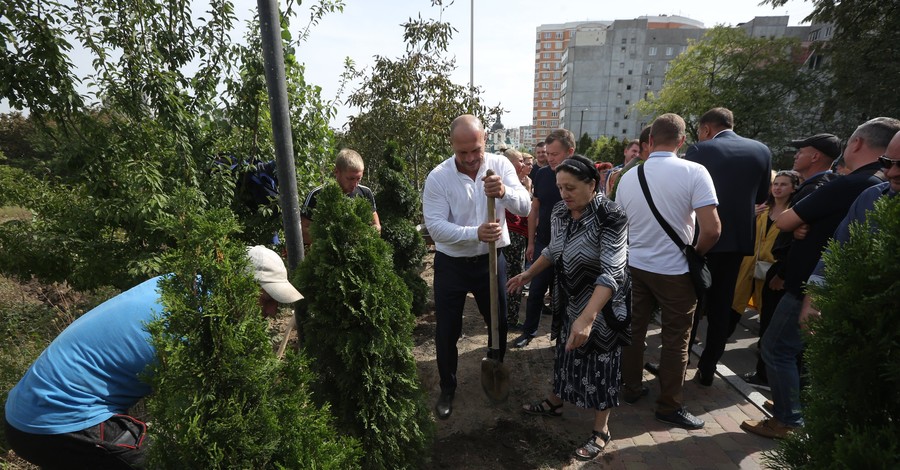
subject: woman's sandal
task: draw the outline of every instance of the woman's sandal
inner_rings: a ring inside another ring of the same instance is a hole
[[[589,439],[584,445],[575,450],[575,456],[578,460],[585,461],[593,460],[602,453],[611,439],[611,435],[609,433],[605,433],[594,430],[591,437]],[[598,437],[602,442],[602,446],[598,446]]]
[[[562,416],[562,411],[559,409],[563,407],[563,402],[558,405],[553,405],[548,399],[544,399],[543,401],[523,407],[523,411],[529,414],[556,417]]]

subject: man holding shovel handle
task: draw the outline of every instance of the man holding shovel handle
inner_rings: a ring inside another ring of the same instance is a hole
[[[495,282],[496,302],[499,311],[506,311],[506,262],[499,250],[510,242],[504,213],[506,209],[517,215],[527,215],[530,207],[530,197],[508,159],[502,156],[485,153],[485,132],[481,121],[473,115],[463,115],[453,120],[450,129],[450,142],[455,155],[436,166],[427,177],[423,194],[423,210],[426,227],[435,243],[434,290],[436,325],[435,344],[441,391],[435,410],[438,419],[446,419],[451,415],[457,382],[456,376],[458,355],[457,344],[462,332],[462,314],[467,294],[472,293],[487,326],[491,327],[491,282]],[[506,347],[507,325],[505,315],[499,315],[497,325],[498,341],[488,339],[487,366],[494,371],[500,371]],[[497,277],[490,275],[489,243],[495,247]],[[488,214],[488,198],[495,198],[495,208],[492,218]],[[495,383],[484,390],[496,390]],[[488,177],[487,170],[492,170],[495,174]]]

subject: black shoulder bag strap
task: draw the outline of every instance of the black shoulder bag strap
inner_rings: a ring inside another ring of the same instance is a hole
[[[644,195],[653,214],[659,224],[681,251],[684,251],[686,244],[677,235],[669,224],[661,216],[654,203],[648,187],[644,171],[644,165],[639,165],[638,172],[639,181]]]

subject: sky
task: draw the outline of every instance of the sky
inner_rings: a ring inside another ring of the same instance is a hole
[[[581,0],[474,0],[474,81],[481,89],[484,103],[490,106],[500,104],[506,111],[501,120],[507,128],[531,124],[533,85],[534,47],[536,28],[542,24],[555,24],[576,21],[631,19],[645,15],[679,15],[703,22],[705,27],[743,23],[757,16],[790,16],[789,25],[798,25],[812,11],[813,5],[808,0],[789,0],[785,6],[774,9],[769,5],[759,6],[760,0],[732,0],[715,2],[708,0],[643,0],[639,1]],[[298,46],[297,55],[306,66],[305,81],[322,87],[325,100],[335,99],[346,57],[352,58],[358,69],[371,65],[375,55],[396,59],[404,54],[403,29],[401,24],[420,15],[425,19],[436,18],[442,13],[430,0],[344,0],[344,11],[329,14],[312,29],[308,41]],[[456,84],[467,85],[470,77],[470,10],[473,0],[443,0],[448,4],[441,18],[457,29],[447,55],[456,58],[457,69],[450,74]],[[246,21],[257,8],[257,0],[234,0],[240,26],[231,37],[237,40],[243,38]],[[292,31],[296,36],[308,16],[307,8],[317,0],[294,1],[301,14],[292,20]],[[72,59],[78,75],[83,76],[90,72],[90,57],[81,57],[76,50]],[[360,111],[342,105],[331,126],[341,128],[349,117]],[[208,8],[206,0],[195,0],[194,11],[196,15]],[[339,99],[344,99],[357,84],[352,84]],[[0,112],[9,111],[5,100],[0,105]],[[283,8],[286,0],[280,0]]]
[[[507,112],[501,119],[507,128],[531,124],[533,88],[534,46],[536,29],[539,25],[594,20],[632,19],[644,15],[679,15],[701,21],[706,28],[722,24],[731,25],[746,22],[757,16],[790,16],[789,25],[800,25],[812,10],[813,4],[803,0],[790,0],[785,6],[774,9],[769,5],[759,6],[760,0],[731,0],[720,2],[705,0],[651,0],[629,1],[589,0],[474,0],[474,83],[483,90],[482,96],[486,105],[500,104]],[[421,14],[422,18],[436,18],[441,12],[427,0],[346,0],[343,13],[331,14],[313,29],[308,42],[299,47],[298,56],[306,65],[306,80],[323,87],[323,97],[334,98],[345,57],[351,57],[359,68],[371,64],[374,55],[396,58],[402,56],[405,50],[402,23]],[[457,29],[448,52],[456,58],[457,69],[451,74],[456,83],[468,85],[470,74],[470,29],[472,0],[457,0],[444,10],[443,18]],[[333,124],[340,128],[349,116],[359,111],[342,106]],[[240,0],[239,8],[255,8],[256,1]]]

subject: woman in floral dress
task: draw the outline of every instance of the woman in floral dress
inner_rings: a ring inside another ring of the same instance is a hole
[[[624,210],[599,192],[600,174],[589,159],[576,155],[563,161],[556,169],[556,180],[563,199],[553,209],[551,220],[551,243],[527,271],[510,279],[507,284],[509,292],[516,292],[539,272],[549,268],[555,269],[557,286],[553,299],[554,311],[561,314],[562,320],[556,348],[553,375],[553,391],[542,402],[523,406],[525,413],[561,417],[564,402],[595,410],[594,426],[589,440],[575,450],[576,459],[591,460],[600,455],[610,439],[608,420],[611,408],[618,406],[621,375],[621,346],[630,340],[630,312],[631,286],[627,266],[627,225]]]

